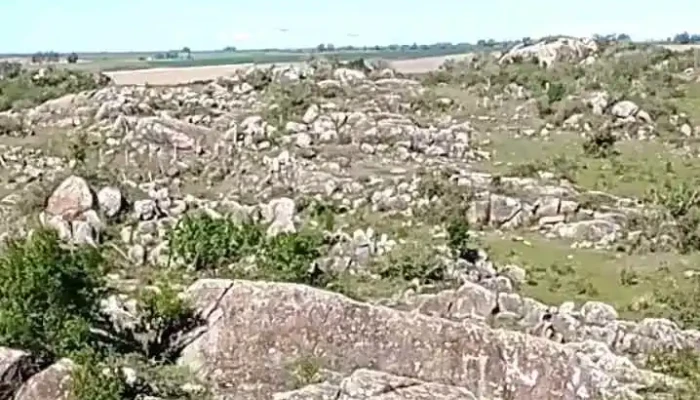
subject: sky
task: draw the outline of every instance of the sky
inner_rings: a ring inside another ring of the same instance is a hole
[[[480,39],[514,39],[559,34],[589,36],[595,33],[628,33],[636,40],[665,38],[684,31],[700,32],[700,0],[488,0],[484,1],[452,0],[128,0],[0,0],[0,15],[4,16],[0,28],[0,53],[29,53],[52,50],[57,52],[128,51],[148,51],[178,49],[187,46],[194,50],[218,50],[230,45],[240,49],[313,47],[320,43],[332,43],[337,46],[350,46],[448,42],[475,42]]]

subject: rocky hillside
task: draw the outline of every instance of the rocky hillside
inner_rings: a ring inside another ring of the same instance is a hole
[[[409,76],[362,62],[339,65],[320,60],[301,67],[252,69],[211,82],[169,87],[103,85],[0,113],[0,232],[5,242],[0,258],[0,399],[85,400],[160,399],[384,399],[694,399],[700,384],[700,315],[694,305],[700,294],[695,267],[700,248],[700,196],[697,186],[700,85],[690,54],[561,38],[520,46],[503,55],[481,54],[426,75]]]

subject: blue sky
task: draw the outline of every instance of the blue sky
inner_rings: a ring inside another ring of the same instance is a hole
[[[338,45],[366,45],[399,43],[474,42],[481,38],[512,39],[527,36],[535,37],[551,34],[589,35],[593,33],[628,33],[635,39],[666,37],[685,30],[693,32],[700,31],[700,1],[696,0],[488,0],[484,1],[448,0],[248,0],[0,0],[0,15],[4,16],[0,28],[0,53],[44,51],[140,51],[163,50],[188,46],[194,50],[219,49],[229,45],[240,48],[309,47],[322,42]]]

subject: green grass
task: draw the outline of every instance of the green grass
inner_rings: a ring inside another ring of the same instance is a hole
[[[666,278],[680,278],[682,272],[693,267],[700,261],[700,255],[695,254],[683,256],[673,253],[665,253],[629,254],[589,249],[571,249],[570,244],[562,241],[548,240],[538,235],[525,235],[525,241],[516,241],[495,235],[487,235],[483,241],[489,248],[492,259],[499,265],[511,263],[521,266],[528,271],[528,282],[520,288],[520,293],[551,305],[558,305],[566,301],[575,301],[579,303],[590,300],[602,301],[613,305],[623,317],[638,318],[645,315],[644,310],[638,309],[640,301],[650,296],[654,289],[659,288]]]
[[[583,139],[575,133],[558,135],[548,140],[524,138],[517,139],[495,137],[491,139],[494,152],[493,162],[483,165],[484,169],[498,174],[511,175],[527,164],[544,167],[551,172],[565,172],[571,176],[579,187],[583,189],[605,191],[615,195],[639,198],[645,197],[651,187],[658,187],[667,182],[674,184],[696,180],[700,175],[700,160],[683,154],[672,146],[655,141],[650,142],[634,140],[630,141],[619,141],[615,146],[619,154],[613,157],[599,159],[584,156],[582,150]],[[556,163],[557,157],[561,161]]]

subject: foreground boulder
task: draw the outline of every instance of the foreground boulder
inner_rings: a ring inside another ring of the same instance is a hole
[[[477,400],[475,396],[464,388],[425,382],[374,371],[362,369],[355,372],[349,377],[342,380],[338,386],[326,382],[312,385],[296,390],[277,394],[273,396],[273,400],[322,400],[326,399],[343,400],[399,400],[403,399],[420,400]]]
[[[4,399],[13,394],[36,370],[33,358],[26,352],[18,350],[0,347],[0,399]]]
[[[72,375],[75,365],[70,359],[61,359],[47,368],[33,376],[22,386],[15,396],[14,400],[67,400],[70,398],[72,385],[73,384]]]
[[[519,333],[492,329],[466,321],[461,323],[357,302],[338,294],[296,284],[205,279],[197,282],[188,289],[188,294],[208,322],[208,330],[184,350],[179,362],[210,382],[220,394],[253,399],[268,398],[273,394],[288,390],[289,365],[304,357],[315,357],[320,367],[348,377],[357,370],[366,369],[415,380],[463,389],[481,399],[506,395],[519,399],[586,399],[630,394],[629,390],[610,375],[598,369],[587,356],[553,342]]]

